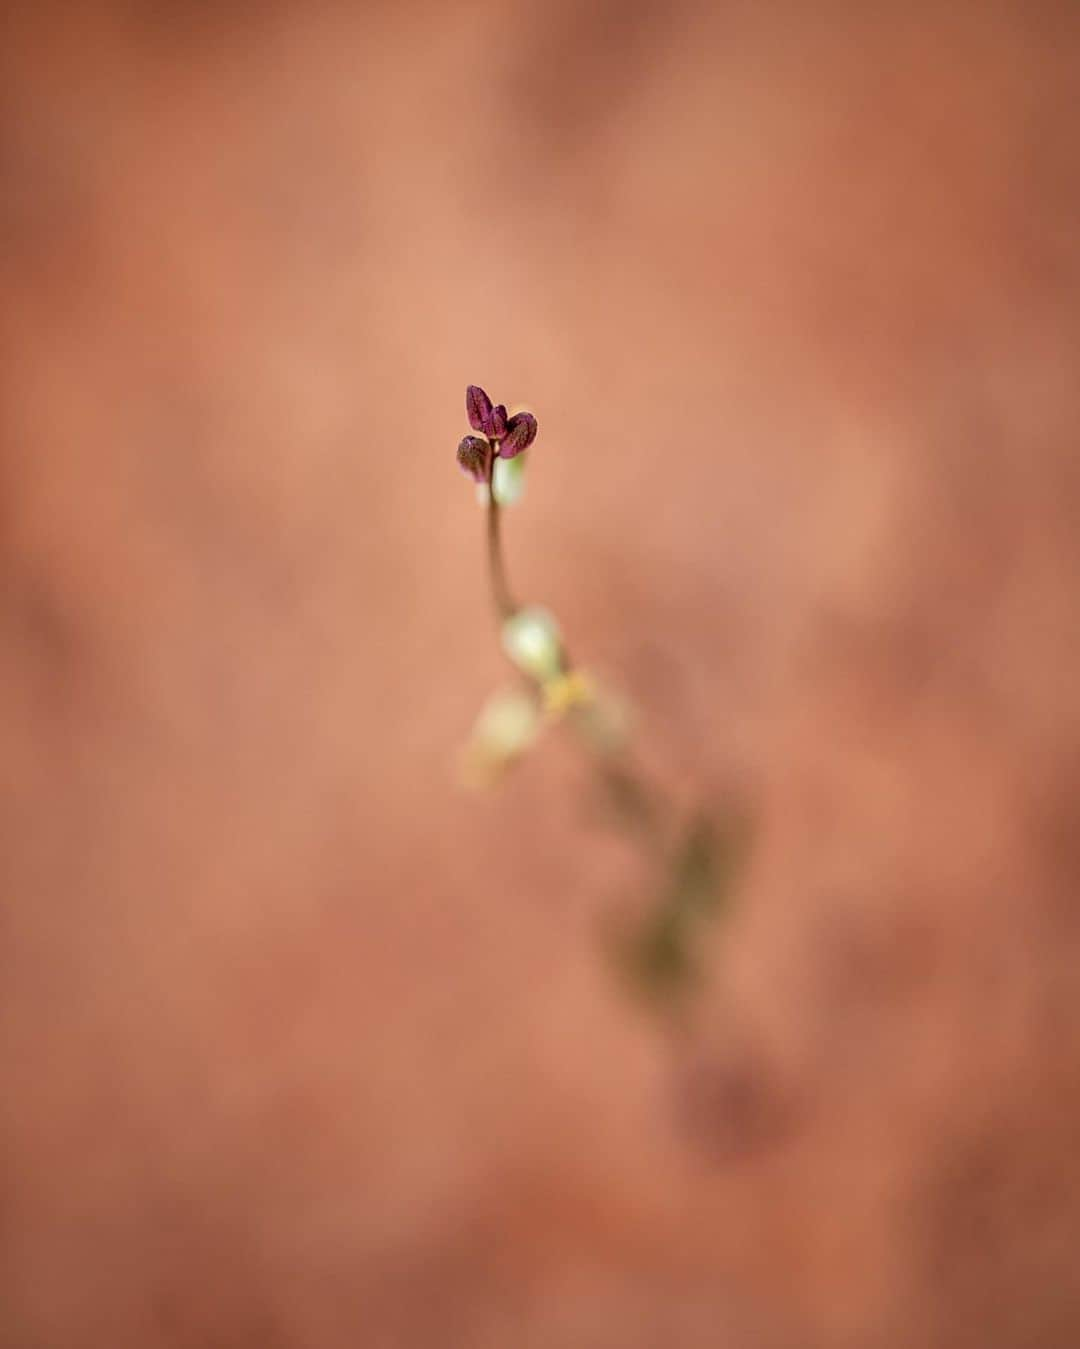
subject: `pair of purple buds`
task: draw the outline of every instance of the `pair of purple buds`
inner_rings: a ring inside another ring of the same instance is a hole
[[[458,446],[457,459],[462,469],[478,483],[487,482],[491,463],[490,455],[511,460],[531,445],[537,433],[537,420],[530,412],[519,412],[508,418],[505,405],[493,405],[487,393],[481,387],[469,385],[466,392],[466,409],[470,426],[483,436],[470,435],[463,438]]]

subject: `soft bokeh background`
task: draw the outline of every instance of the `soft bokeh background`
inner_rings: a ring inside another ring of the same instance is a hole
[[[1080,444],[1080,12],[1075,4],[477,3],[6,6],[0,48],[0,895],[3,1212],[0,1342],[15,1349],[145,1346],[371,1347],[1070,1346],[1080,1342]],[[677,1024],[652,1016],[613,981],[597,934],[641,884],[632,852],[589,821],[583,771],[568,746],[553,742],[492,797],[463,794],[453,764],[480,700],[503,675],[484,587],[480,512],[453,460],[468,381],[538,414],[527,500],[506,523],[516,588],[558,612],[574,647],[637,702],[645,761],[686,803],[741,800],[758,824],[732,918],[709,937],[709,986]]]

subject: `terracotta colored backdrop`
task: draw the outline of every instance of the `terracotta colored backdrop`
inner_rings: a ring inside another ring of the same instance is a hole
[[[1080,1343],[1080,378],[1080,12],[1074,4],[478,3],[8,6],[0,46],[0,1053],[3,1067],[0,1341],[13,1349],[687,1346],[1064,1347]],[[757,818],[756,845],[730,921],[709,937],[709,988],[677,1028],[651,1019],[613,985],[596,933],[641,882],[631,853],[589,823],[581,766],[556,742],[489,798],[459,791],[453,761],[480,699],[503,675],[484,590],[479,512],[452,460],[469,380],[538,413],[528,500],[507,524],[515,585],[558,611],[576,649],[636,700],[645,758],[688,802],[738,796]]]

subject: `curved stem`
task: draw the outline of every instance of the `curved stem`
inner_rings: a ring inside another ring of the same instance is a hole
[[[500,527],[500,509],[494,491],[494,474],[496,458],[496,442],[489,440],[489,456],[487,476],[488,500],[488,522],[487,535],[489,572],[496,615],[500,623],[504,622],[516,612],[518,607],[510,593],[502,553]]]

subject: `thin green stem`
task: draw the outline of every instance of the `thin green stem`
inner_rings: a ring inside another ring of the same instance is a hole
[[[489,440],[489,457],[487,475],[488,501],[488,524],[487,533],[489,572],[496,615],[500,625],[514,615],[518,608],[510,592],[502,553],[500,525],[500,508],[494,490],[494,474],[496,458],[496,441]]]

